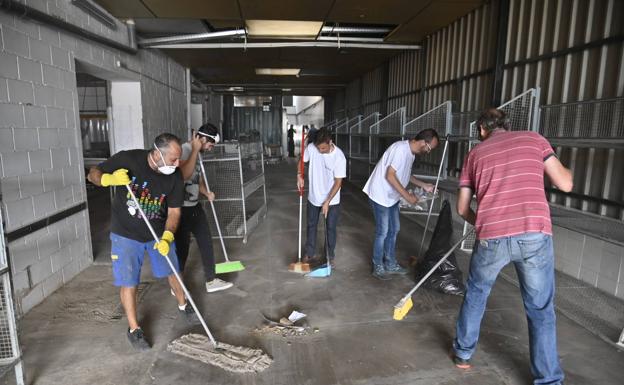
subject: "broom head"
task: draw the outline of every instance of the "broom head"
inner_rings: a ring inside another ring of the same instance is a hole
[[[407,314],[413,306],[413,301],[412,303],[411,295],[410,297],[404,298],[399,301],[394,307],[394,312],[393,316],[394,320],[402,320]]]
[[[307,263],[297,262],[295,263],[291,263],[289,266],[289,271],[297,273],[306,273],[310,272],[310,265]]]
[[[216,274],[221,274],[241,271],[245,269],[244,265],[239,261],[231,261],[227,262],[219,263],[215,264],[215,270]]]

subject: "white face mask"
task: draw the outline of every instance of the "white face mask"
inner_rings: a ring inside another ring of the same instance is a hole
[[[154,160],[152,157],[152,160],[156,166],[157,165],[158,167],[158,171],[163,174],[166,175],[170,175],[174,173],[176,169],[176,166],[172,165],[171,166],[166,164],[166,162],[162,153],[154,143],[154,148],[158,151],[161,156],[164,166],[159,166],[157,164]],[[151,153],[150,156],[151,158]]]

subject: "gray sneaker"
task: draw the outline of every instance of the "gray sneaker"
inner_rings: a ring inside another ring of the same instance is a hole
[[[402,267],[398,264],[393,264],[395,265],[387,266],[385,268],[385,272],[388,274],[400,275],[404,275],[408,273],[408,270]]]
[[[374,265],[372,276],[378,279],[383,280],[387,280],[391,279],[386,272],[386,271],[382,265]]]
[[[129,327],[127,331],[127,336],[128,340],[134,349],[141,351],[147,351],[151,349],[150,344],[146,341],[143,330],[140,327],[131,332]]]
[[[206,290],[209,293],[225,290],[233,286],[233,283],[224,281],[218,278],[216,278],[211,281],[205,282]]]

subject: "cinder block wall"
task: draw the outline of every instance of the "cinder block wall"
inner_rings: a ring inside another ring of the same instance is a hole
[[[1,205],[7,233],[64,211],[86,201],[85,178],[80,137],[75,68],[75,60],[132,78],[139,77],[141,82],[145,143],[149,144],[158,133],[169,131],[186,138],[186,105],[184,68],[157,50],[142,50],[135,55],[90,41],[47,25],[0,10],[0,179]],[[25,313],[93,262],[87,210],[83,210],[49,226],[8,243],[17,305]],[[69,0],[29,0],[28,5],[58,17],[83,28],[123,43],[128,41],[127,30],[122,23],[113,31],[71,4]],[[128,69],[116,68],[115,60],[121,60]]]

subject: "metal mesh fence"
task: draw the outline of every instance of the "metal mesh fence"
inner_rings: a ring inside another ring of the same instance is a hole
[[[0,276],[0,364],[5,364],[11,362],[18,357],[15,347],[16,347],[16,338],[15,327],[13,323],[13,311],[9,297],[11,295],[9,277],[8,271]]]
[[[262,147],[262,142],[246,142],[244,143],[228,143],[217,145],[211,152],[202,154],[205,168],[209,184],[216,197],[214,204],[223,236],[229,238],[242,238],[245,242],[252,227],[248,226],[247,219],[261,208],[266,208],[266,194],[264,186],[264,171]],[[212,237],[217,238],[218,234],[211,209],[207,201],[202,201],[202,205],[209,219]],[[261,194],[261,203],[257,208],[255,203],[246,204],[250,196],[259,191]]]
[[[405,121],[405,107],[401,107],[370,126],[370,162],[375,162],[380,159],[386,149],[394,142],[401,139],[403,134],[403,125]]]
[[[452,114],[452,103],[448,101],[439,105],[408,122],[404,126],[404,136],[408,138],[412,137],[424,129],[431,128],[435,129],[440,137],[445,136],[448,134],[452,134],[451,120]]]
[[[412,138],[421,131],[428,128],[432,128],[436,130],[440,138],[439,148],[427,154],[419,155],[412,168],[412,174],[423,176],[437,177],[440,164],[444,164],[441,175],[441,179],[446,179],[447,175],[446,165],[447,161],[447,157],[442,150],[445,136],[452,134],[452,102],[448,101],[436,107],[435,107],[409,122],[404,125],[404,135],[406,139]]]
[[[452,114],[452,119],[453,135],[457,137],[468,137],[470,134],[470,123],[476,120],[480,116],[481,111],[470,111],[466,112],[457,112]]]
[[[539,106],[540,88],[535,88],[526,91],[498,107],[498,108],[506,113],[509,120],[512,131],[537,131],[539,120]],[[469,152],[475,146],[478,140],[477,125],[473,120],[470,124]],[[467,251],[472,251],[476,238],[474,233],[464,240],[461,245],[461,249]],[[473,226],[465,222],[464,224],[463,235],[467,234]]]
[[[247,182],[263,174],[263,163],[262,142],[251,142],[247,143],[240,143],[240,151],[243,182]]]
[[[13,305],[12,290],[9,271],[7,263],[6,246],[4,236],[4,232],[2,212],[0,210],[0,258],[2,265],[0,276],[0,365],[8,365],[13,363],[20,358],[20,351],[18,342],[17,331],[15,320],[15,314]],[[18,361],[15,372],[18,383],[23,385],[23,379],[19,373],[21,370],[21,361]]]
[[[371,135],[380,135],[403,136],[403,126],[405,121],[405,117],[406,111],[405,107],[402,107],[389,114],[375,123],[371,124],[370,129]]]
[[[616,138],[620,139],[624,138],[624,98],[616,98],[614,99],[607,99],[543,106],[541,110],[540,133],[547,138],[601,139]]]
[[[365,135],[369,135],[371,126],[375,124],[379,121],[380,115],[378,112],[372,114],[361,120],[359,125],[351,129],[351,134]]]

